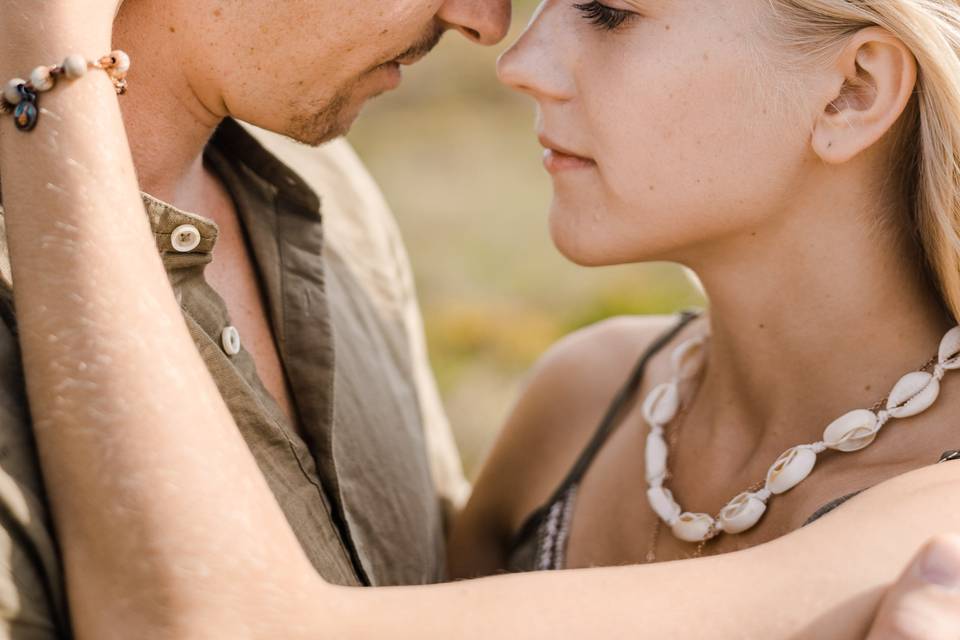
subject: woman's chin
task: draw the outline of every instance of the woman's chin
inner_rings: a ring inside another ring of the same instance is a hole
[[[596,267],[611,266],[634,261],[632,260],[624,260],[604,242],[598,241],[594,242],[586,233],[574,233],[551,226],[551,235],[554,245],[557,249],[567,260],[581,267]]]
[[[584,267],[603,267],[659,261],[675,261],[678,255],[677,248],[671,245],[669,247],[655,246],[646,237],[636,238],[631,242],[621,234],[605,231],[599,227],[581,227],[559,224],[551,218],[550,232],[553,243],[561,255],[574,264]]]

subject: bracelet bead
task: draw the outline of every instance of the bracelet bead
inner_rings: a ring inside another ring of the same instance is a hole
[[[28,132],[33,130],[36,126],[39,116],[39,110],[34,102],[27,100],[21,102],[16,108],[14,112],[14,119],[16,127],[21,131]]]
[[[76,54],[66,57],[62,64],[62,68],[66,77],[72,80],[80,79],[86,75],[88,68],[88,64],[86,60],[83,56]]]
[[[16,106],[21,100],[20,87],[26,83],[26,81],[20,78],[16,78],[9,81],[5,86],[3,93],[3,98],[9,105]]]
[[[45,92],[50,90],[54,87],[56,82],[49,67],[45,66],[38,66],[30,73],[30,82],[35,90],[39,92]]]
[[[128,54],[120,50],[116,50],[107,55],[108,65],[112,72],[121,77],[125,75],[129,71],[131,63]]]
[[[110,78],[118,95],[123,95],[127,89],[126,75],[130,68],[130,58],[124,51],[117,50],[92,62],[88,62],[82,55],[76,54],[68,55],[61,64],[52,66],[38,66],[31,72],[29,81],[16,78],[3,85],[0,94],[0,114],[12,114],[15,125],[20,131],[30,131],[35,128],[41,112],[38,102],[40,94],[52,90],[60,78],[75,80],[85,77],[91,68],[104,71]]]

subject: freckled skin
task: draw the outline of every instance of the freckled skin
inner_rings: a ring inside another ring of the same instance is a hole
[[[541,101],[539,125],[559,144],[598,161],[598,170],[592,175],[573,176],[557,181],[550,226],[560,251],[576,262],[593,266],[657,259],[684,260],[683,247],[760,223],[799,185],[801,161],[809,151],[801,117],[775,109],[758,115],[753,107],[770,104],[770,86],[777,80],[764,73],[756,49],[763,46],[764,23],[756,1],[718,3],[707,0],[636,2],[642,17],[614,32],[605,32],[588,23],[567,2],[548,0],[526,35],[502,58],[501,69],[507,83],[529,87]],[[588,224],[597,209],[603,217],[604,225]],[[611,5],[628,10],[632,3],[618,0]],[[742,179],[764,174],[762,183]],[[733,30],[744,37],[728,37]]]
[[[404,589],[344,589],[321,582],[291,530],[198,356],[150,234],[113,89],[103,76],[53,94],[48,107],[62,117],[32,138],[0,128],[8,228],[21,329],[19,335],[46,487],[67,569],[72,623],[78,637],[148,639],[203,637],[284,638],[862,637],[879,603],[879,594],[902,567],[910,550],[938,530],[960,528],[955,509],[956,479],[944,465],[926,468],[865,493],[840,512],[776,544],[760,546],[737,554],[647,567],[540,574]],[[803,268],[769,295],[752,291],[764,282],[763,276],[747,283],[753,295],[716,297],[712,344],[721,357],[711,361],[707,375],[727,361],[726,390],[742,396],[740,405],[764,407],[783,403],[772,391],[812,385],[798,410],[847,404],[855,396],[845,384],[852,359],[837,357],[840,349],[858,355],[857,368],[874,375],[915,363],[914,347],[937,342],[942,310],[915,292],[904,260],[877,274],[885,262],[864,250],[862,260],[835,260],[828,267],[845,267],[847,277],[859,276],[853,268],[862,261],[870,277],[890,286],[856,300],[838,302],[819,292]],[[92,2],[61,31],[37,21],[36,0],[4,0],[13,10],[0,12],[0,69],[23,68],[69,41],[98,52],[109,46],[114,2]],[[909,68],[915,58],[876,34],[867,42],[886,64],[865,65],[881,72],[897,65]],[[734,341],[759,316],[794,342],[762,344],[757,335],[745,335],[745,349]],[[518,464],[506,466],[500,478],[537,465],[545,456],[543,446],[514,449]],[[914,87],[897,73],[878,83],[877,97],[910,96]],[[637,488],[637,445],[622,450],[629,475],[607,498]],[[713,456],[735,468],[729,448],[724,456],[693,455],[673,468],[702,471],[701,477],[720,477],[702,468]],[[547,407],[569,409],[563,402],[583,391],[581,384],[559,394],[557,384],[545,385]],[[867,147],[869,136],[860,127],[838,126],[826,132]],[[571,418],[566,410],[547,423],[550,446]],[[856,330],[830,339],[812,328],[847,324]],[[740,2],[677,1],[676,6],[725,8]],[[784,304],[789,314],[774,313],[781,299],[799,289],[803,304]],[[38,250],[44,236],[76,240],[48,251]],[[917,423],[891,444],[914,446]],[[841,237],[845,251],[863,241],[863,232]],[[68,15],[76,0],[45,0]],[[759,298],[761,313],[733,314]],[[904,104],[888,100],[879,115],[892,115]],[[944,420],[948,441],[955,442],[954,420]],[[945,419],[957,415],[957,401],[943,406]],[[63,194],[43,187],[47,180],[58,180]],[[863,211],[862,202],[847,202],[846,213]],[[574,364],[581,375],[589,371],[577,352]],[[771,384],[750,385],[754,371]],[[599,362],[597,372],[608,373],[609,357]],[[866,344],[848,345],[866,330]],[[508,497],[523,486],[508,482]],[[611,107],[622,98],[611,88]],[[755,402],[743,403],[753,385]],[[776,268],[783,260],[770,260],[762,266]]]
[[[129,0],[123,4],[118,21],[119,43],[139,54],[138,43],[151,42],[149,55],[161,58],[164,64],[183,71],[190,89],[208,112],[217,116],[229,115],[314,145],[346,132],[366,101],[385,90],[383,65],[401,56],[426,54],[446,29],[461,30],[471,38],[488,44],[502,39],[508,26],[510,9],[508,0],[352,0],[346,3],[341,0],[248,0],[223,4],[222,0],[173,0],[161,3],[144,0]],[[167,37],[160,43],[153,41],[152,30],[161,23]]]

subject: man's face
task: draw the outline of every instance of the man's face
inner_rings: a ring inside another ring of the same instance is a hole
[[[347,132],[367,100],[398,86],[401,66],[415,62],[432,50],[446,30],[455,29],[481,44],[493,44],[505,37],[510,21],[510,0],[167,0],[153,14],[163,19],[163,26],[182,54],[191,87],[208,109],[226,114],[309,144],[318,144]]]

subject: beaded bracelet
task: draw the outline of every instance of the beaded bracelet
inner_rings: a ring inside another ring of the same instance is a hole
[[[126,77],[130,67],[130,58],[125,52],[117,50],[94,61],[87,61],[82,55],[74,54],[67,57],[62,64],[53,66],[39,66],[32,71],[29,81],[17,78],[7,83],[0,98],[0,113],[12,113],[18,130],[28,132],[36,127],[40,112],[38,106],[39,94],[53,89],[58,79],[62,77],[72,80],[77,80],[85,76],[89,69],[101,70],[107,73],[111,79],[118,95],[126,94],[127,87]]]

